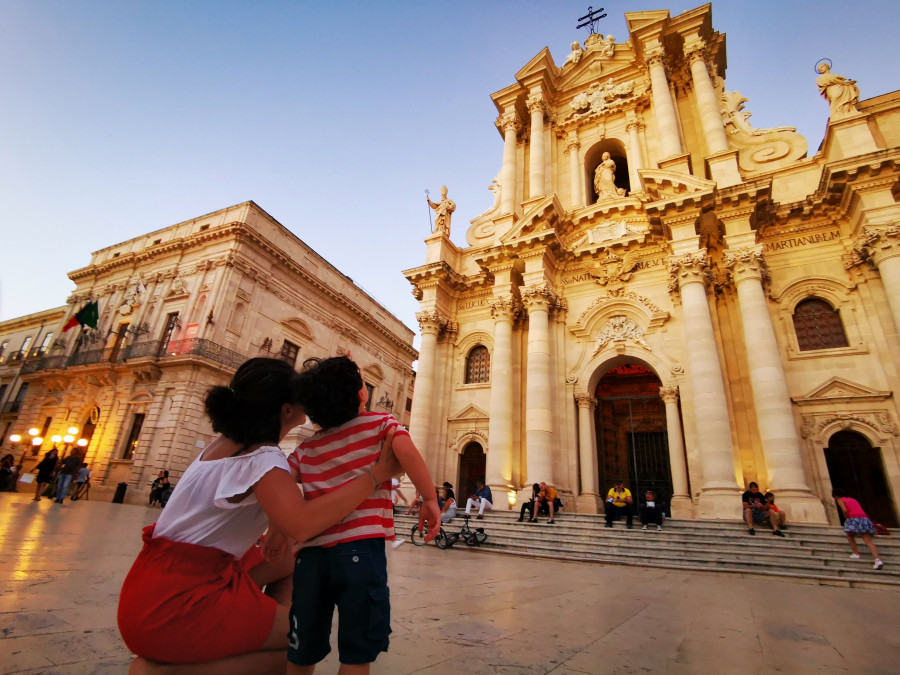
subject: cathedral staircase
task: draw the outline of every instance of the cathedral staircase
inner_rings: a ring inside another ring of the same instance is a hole
[[[845,535],[838,526],[806,525],[789,525],[785,538],[774,537],[768,525],[756,527],[756,537],[749,535],[743,522],[732,521],[667,520],[661,533],[652,525],[645,533],[636,517],[633,530],[626,529],[624,519],[615,523],[612,529],[605,528],[603,516],[562,513],[550,526],[542,516],[539,523],[517,522],[518,512],[498,511],[487,512],[483,521],[470,520],[471,527],[484,527],[489,539],[479,548],[469,547],[460,541],[446,553],[455,556],[461,550],[594,563],[711,572],[789,580],[815,584],[855,587],[890,587],[900,590],[900,533],[875,539],[884,568],[878,571],[873,570],[871,554],[858,539],[862,559],[852,560]],[[397,534],[407,539],[416,518],[399,509],[394,519]],[[457,516],[444,530],[455,533],[462,527],[463,519]]]

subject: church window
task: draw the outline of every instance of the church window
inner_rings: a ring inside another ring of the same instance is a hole
[[[299,346],[287,340],[284,340],[280,352],[279,358],[294,367],[299,353]]]
[[[800,351],[809,351],[845,347],[849,346],[838,310],[832,308],[830,304],[821,298],[811,298],[802,301],[795,307],[793,315],[794,326]]]
[[[490,355],[487,348],[483,344],[475,347],[470,351],[466,361],[466,369],[465,384],[490,382]]]

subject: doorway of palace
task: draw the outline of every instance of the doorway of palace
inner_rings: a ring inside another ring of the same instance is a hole
[[[881,450],[872,446],[864,436],[854,431],[839,431],[830,437],[825,453],[826,462],[832,486],[843,489],[848,496],[857,499],[871,519],[890,527],[898,527],[898,521],[885,475]]]
[[[670,513],[670,504],[673,492],[668,446],[665,406],[659,394],[660,380],[652,371],[637,363],[628,363],[613,368],[599,382],[595,392],[598,402],[595,414],[600,490],[604,496],[618,478],[623,480],[634,496],[635,505],[639,504],[643,491],[653,489],[666,514]]]
[[[459,459],[458,483],[456,487],[456,495],[458,506],[463,506],[470,495],[474,494],[476,481],[485,480],[486,456],[481,445],[477,442],[470,442],[465,447]]]

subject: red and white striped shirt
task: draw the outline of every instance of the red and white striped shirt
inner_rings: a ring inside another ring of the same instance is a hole
[[[298,472],[305,499],[313,500],[338,488],[364,473],[365,469],[375,464],[381,452],[382,444],[389,430],[395,428],[395,436],[409,434],[394,417],[381,413],[366,412],[340,426],[317,432],[298,447],[287,459],[291,467]],[[340,543],[369,538],[393,539],[394,535],[390,481],[386,481],[344,519],[313,539],[305,543],[304,547],[315,546],[330,547]]]

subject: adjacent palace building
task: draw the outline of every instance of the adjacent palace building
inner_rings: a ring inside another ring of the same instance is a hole
[[[826,59],[803,85],[831,111],[823,144],[810,155],[806,140],[790,127],[758,129],[751,126],[745,98],[725,84],[725,36],[713,28],[710,4],[675,16],[664,10],[627,13],[628,41],[593,34],[558,66],[545,47],[515,75],[515,82],[492,95],[504,151],[492,209],[472,220],[462,249],[448,239],[453,202],[435,203],[437,228],[427,240],[425,264],[404,272],[421,306],[418,320],[423,331],[410,430],[436,476],[449,477],[464,494],[477,477],[485,476],[497,502],[513,502],[535,482],[545,481],[563,492],[569,509],[597,513],[612,482],[620,478],[634,491],[654,488],[673,517],[739,518],[740,492],[752,481],[775,493],[792,522],[837,522],[831,487],[841,486],[859,499],[874,518],[896,526],[900,476],[900,223],[900,92],[861,100],[854,80],[833,73]]]
[[[130,483],[129,498],[142,499],[159,470],[169,470],[174,482],[214,436],[204,412],[204,396],[211,385],[227,382],[241,362],[252,356],[280,357],[299,368],[304,358],[348,354],[360,365],[372,410],[391,413],[408,425],[413,387],[413,332],[367,294],[253,202],[246,202],[95,251],[88,266],[68,274],[77,287],[63,307],[0,323],[0,428],[4,433],[4,455],[11,451],[26,473],[55,442],[61,452],[71,451],[79,439],[86,440],[86,460],[94,473],[93,483],[114,487],[121,482]],[[100,314],[97,330],[77,327],[62,333],[62,329],[79,309],[96,300]],[[285,440],[286,449],[313,429],[306,424]],[[32,446],[31,428],[42,442]],[[76,432],[69,443],[64,442],[72,426]]]

